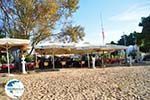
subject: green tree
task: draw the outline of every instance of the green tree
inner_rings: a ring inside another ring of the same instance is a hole
[[[118,45],[127,45],[127,37],[129,36],[126,35],[121,36],[121,38],[122,39],[118,40]]]
[[[4,38],[5,36],[3,32],[2,31],[1,29],[0,32],[0,38]]]
[[[143,27],[142,32],[142,33],[138,35],[138,39],[140,47],[140,49],[144,52],[150,52],[150,15],[147,17],[142,17],[141,22],[140,24],[139,22],[139,26]]]
[[[113,41],[111,41],[110,44],[115,44],[113,45],[117,44]]]
[[[83,38],[85,35],[84,28],[83,27],[79,25],[75,26],[70,25],[68,26],[62,30],[63,31],[58,34],[57,34],[56,38],[57,36],[56,40],[57,39],[64,42],[78,42],[79,40],[83,40]]]
[[[136,43],[137,36],[137,32],[133,32],[133,33],[128,34],[130,35],[124,35],[120,37],[122,38],[118,41],[118,45],[124,45],[128,46],[131,45],[135,45]]]
[[[46,38],[52,34],[52,31],[55,27],[58,22],[64,20],[62,19],[67,19],[72,16],[72,15],[78,8],[78,0],[0,0],[0,18],[3,22],[3,31],[6,32],[7,36],[17,38],[32,38],[32,44],[33,48],[40,41]]]

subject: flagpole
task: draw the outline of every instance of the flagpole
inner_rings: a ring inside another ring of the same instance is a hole
[[[103,21],[102,17],[102,13],[100,13],[101,26],[102,36],[103,40],[102,38],[103,47],[105,45],[104,42],[104,38],[105,38],[104,34]],[[102,67],[104,67],[104,50],[103,50],[102,63]]]
[[[101,30],[103,39],[102,42],[104,46],[104,38],[105,38],[104,34],[103,21],[102,16],[102,12],[100,15],[101,25]]]

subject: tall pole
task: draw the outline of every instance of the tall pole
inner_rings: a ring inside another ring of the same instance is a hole
[[[55,57],[54,52],[54,48],[53,50],[52,56],[53,62],[53,69],[55,69],[55,58],[54,55]]]
[[[126,47],[126,39],[124,31],[123,33],[123,38],[124,44]],[[125,50],[125,63],[127,63],[127,59],[128,53],[127,55],[127,50]]]
[[[9,58],[9,54],[8,47],[6,47],[7,57],[7,62],[8,70],[8,74],[10,74],[10,69]]]
[[[105,39],[104,32],[103,23],[102,14],[100,14],[101,26],[101,30],[103,39],[102,42],[104,46],[104,37]]]
[[[123,34],[124,44],[126,47],[126,39],[124,31]]]
[[[104,38],[105,38],[103,25],[102,13],[100,14],[101,24],[101,28],[103,40],[102,39],[103,45],[104,46],[105,45],[104,42]],[[103,55],[101,61],[102,59],[102,67],[104,67],[104,49],[103,51]]]
[[[89,53],[87,53],[88,62],[88,66],[90,69],[90,58]]]

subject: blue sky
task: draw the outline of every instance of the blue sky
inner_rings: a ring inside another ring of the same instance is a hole
[[[148,17],[146,16],[150,15],[150,0],[80,0],[79,6],[80,6],[78,10],[74,15],[73,20],[74,18],[74,24],[77,25],[79,24],[85,28],[86,35],[84,39],[84,41],[87,41],[93,44],[103,44],[102,39],[101,27],[100,14],[102,13],[103,24],[104,28],[105,36],[105,43],[110,43],[108,42],[113,41],[117,42],[119,40],[121,35],[123,35],[123,33],[128,34],[134,31],[141,32],[141,30],[142,28],[138,26],[139,22],[141,21],[141,17]]]

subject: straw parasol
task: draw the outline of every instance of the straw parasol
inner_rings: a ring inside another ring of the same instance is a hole
[[[8,52],[10,48],[14,47],[18,47],[23,48],[27,46],[28,44],[29,46],[29,40],[25,39],[21,39],[11,38],[1,38],[0,41],[0,48],[6,49],[7,57],[7,62],[8,70],[8,74],[10,74],[9,60],[9,52]]]
[[[55,67],[55,65],[54,58],[55,60],[54,55],[57,54],[69,54],[71,52],[71,48],[75,47],[74,46],[74,44],[73,43],[69,43],[55,42],[48,42],[50,41],[42,43],[41,43],[35,46],[35,51],[42,54],[43,53],[48,54],[52,54],[53,62],[53,70]]]

